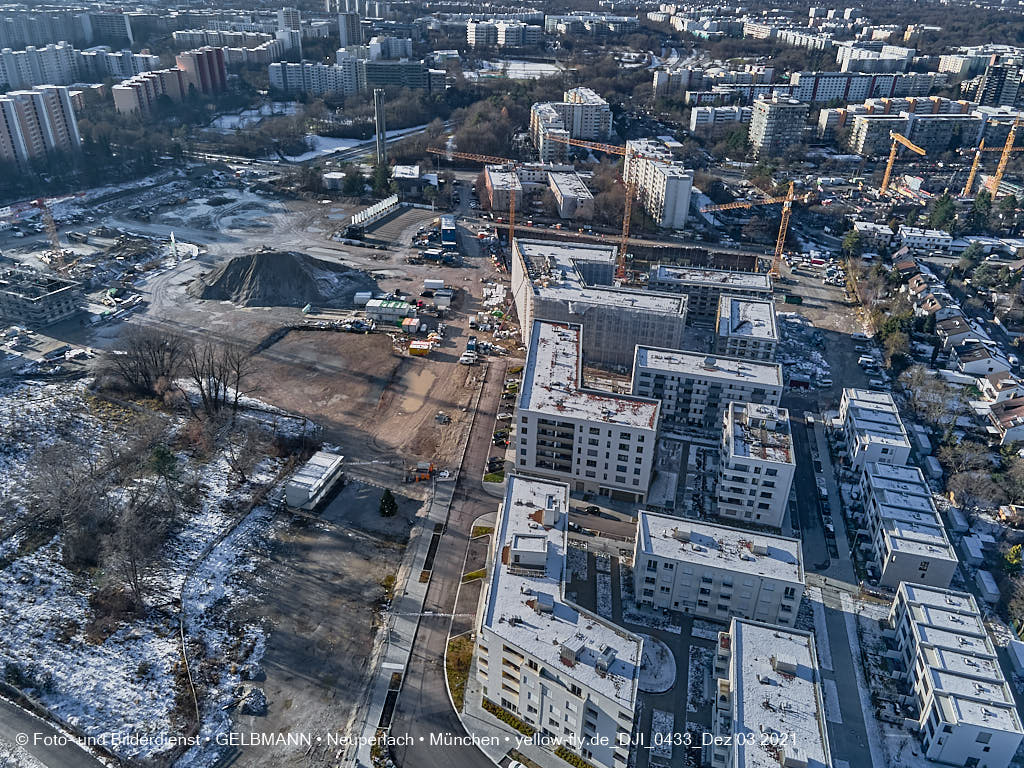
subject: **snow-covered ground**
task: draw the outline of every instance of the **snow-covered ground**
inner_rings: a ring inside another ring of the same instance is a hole
[[[643,646],[639,683],[640,690],[649,693],[662,693],[672,688],[675,683],[677,671],[675,658],[670,648],[662,641],[645,634],[640,634],[644,641]]]
[[[698,712],[710,703],[707,693],[707,689],[714,663],[714,650],[693,645],[689,649],[688,683],[687,688],[687,712]]]
[[[694,619],[691,635],[695,637],[707,640],[717,641],[719,632],[723,631],[725,627],[706,621]]]
[[[588,572],[587,551],[578,547],[568,546],[566,556],[567,568],[573,580],[586,581],[588,577]]]
[[[596,575],[596,611],[601,617],[609,620],[613,618],[612,583],[610,574],[599,571]]]
[[[672,756],[672,745],[675,717],[672,712],[654,709],[652,713],[651,742],[650,762],[653,764],[666,765],[670,763]]]
[[[219,116],[211,122],[208,128],[221,133],[230,133],[236,130],[249,128],[257,124],[265,117],[277,115],[294,115],[297,111],[297,102],[273,102],[253,109],[248,109],[236,114]]]
[[[0,768],[45,768],[45,766],[37,760],[23,748],[0,739]]]
[[[343,150],[354,148],[361,145],[371,146],[373,139],[358,139],[325,137],[314,134],[306,135],[306,143],[311,146],[310,150],[302,154],[294,156],[286,156],[290,162],[302,162]],[[386,138],[393,138],[420,132],[426,128],[425,124],[408,128],[386,131]]]
[[[474,72],[465,73],[466,79],[473,79],[489,77],[504,77],[510,79],[535,79],[557,75],[561,74],[561,68],[556,64],[537,62],[530,62],[518,60],[481,61],[479,69]]]
[[[621,609],[623,622],[638,627],[643,627],[651,629],[658,629],[676,634],[681,634],[682,630],[681,626],[672,622],[667,615],[648,609],[641,608],[636,605],[633,583],[633,567],[623,565],[620,560],[619,572],[621,583]]]
[[[264,638],[259,626],[233,627],[230,632],[222,607],[248,598],[235,579],[254,563],[245,557],[272,519],[268,508],[258,507],[200,563],[202,553],[232,526],[255,489],[270,485],[280,466],[280,459],[263,459],[242,484],[223,451],[215,449],[208,459],[195,459],[183,452],[176,454],[183,477],[196,478],[196,504],[180,514],[180,522],[165,545],[158,567],[145,575],[146,601],[152,608],[139,618],[109,619],[102,629],[96,625],[97,611],[89,601],[103,582],[117,576],[73,572],[64,564],[62,536],[33,526],[4,542],[0,566],[0,667],[58,716],[92,736],[103,734],[122,743],[113,749],[124,757],[151,759],[168,749],[165,739],[181,730],[174,697],[181,686],[176,602],[184,586],[184,608],[188,641],[204,644],[207,658],[228,661],[203,706],[202,734],[211,736],[228,728],[228,719],[222,708],[238,684],[241,669],[261,656]],[[0,517],[0,535],[25,519],[25,494],[17,480],[29,474],[40,449],[59,443],[102,460],[110,446],[124,445],[136,424],[132,411],[92,396],[83,381],[53,383],[28,382],[0,387],[0,496],[9,502]],[[171,416],[166,425],[168,441],[180,422]],[[180,765],[202,765],[191,757]],[[4,766],[4,747],[0,744],[0,766]],[[185,575],[196,569],[187,585]]]

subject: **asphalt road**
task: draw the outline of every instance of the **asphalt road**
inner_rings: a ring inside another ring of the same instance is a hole
[[[17,744],[47,768],[103,768],[103,764],[75,743],[62,743],[66,736],[48,724],[5,699],[0,698],[0,741]],[[20,745],[19,736],[28,736],[28,744]]]
[[[453,613],[473,521],[483,514],[495,511],[500,501],[482,491],[479,472],[491,448],[492,428],[504,379],[503,366],[493,365],[487,376],[477,415],[450,510],[447,528],[439,543],[430,584],[401,693],[398,700],[390,732],[395,737],[407,734],[413,737],[411,745],[396,748],[393,756],[399,765],[411,768],[477,768],[490,762],[481,751],[471,746],[430,746],[429,740],[432,734],[466,735],[465,731],[450,702],[445,681],[444,656],[452,619],[444,615]],[[432,611],[443,615],[431,616]]]

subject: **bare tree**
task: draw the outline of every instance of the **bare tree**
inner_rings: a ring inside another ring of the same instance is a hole
[[[161,395],[173,386],[173,381],[180,371],[191,343],[182,336],[168,331],[145,327],[132,326],[125,332],[119,349],[108,355],[106,362],[110,370],[128,386],[140,392]]]
[[[955,498],[957,504],[971,506],[997,506],[1006,502],[1006,495],[1002,488],[994,481],[988,472],[977,470],[954,474],[947,483],[947,489]]]
[[[145,604],[145,576],[154,563],[169,530],[172,517],[167,510],[158,503],[156,484],[140,481],[132,484],[120,501],[113,530],[106,539],[107,562],[112,572],[117,574],[131,594],[137,610]]]
[[[950,474],[955,474],[982,469],[990,463],[989,453],[986,447],[977,441],[965,440],[955,443],[948,443],[941,446],[938,451],[938,458]]]
[[[222,358],[227,374],[231,396],[232,417],[234,418],[237,414],[240,398],[253,393],[257,389],[249,383],[255,370],[254,358],[249,350],[239,345],[226,345],[222,351]]]
[[[962,408],[963,398],[961,391],[949,385],[935,376],[929,374],[925,366],[917,364],[910,367],[900,375],[899,380],[910,395],[910,404],[917,416],[932,426],[947,428],[952,423],[955,416]]]
[[[240,482],[247,482],[252,471],[260,459],[267,455],[269,444],[269,436],[256,425],[248,425],[244,427],[231,429],[227,437],[225,448],[225,458],[232,471],[237,475]]]

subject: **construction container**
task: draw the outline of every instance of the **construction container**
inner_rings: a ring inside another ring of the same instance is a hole
[[[423,356],[428,355],[431,350],[432,346],[430,342],[418,340],[410,341],[409,350],[410,355]]]
[[[417,333],[419,329],[419,321],[414,318],[406,318],[402,320],[401,325],[403,332],[412,334],[413,333]]]
[[[423,282],[424,290],[429,290],[434,291],[444,289],[445,283],[443,279],[425,279]]]
[[[365,307],[372,298],[372,292],[366,291],[362,292],[358,292],[354,294],[354,304],[358,307]]]
[[[437,308],[444,309],[450,307],[453,295],[454,292],[450,289],[442,289],[434,291],[434,303]]]

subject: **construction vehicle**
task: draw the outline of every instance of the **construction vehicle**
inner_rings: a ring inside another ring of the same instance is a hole
[[[802,197],[796,196],[794,182],[790,182],[786,195],[766,198],[762,200],[750,201],[741,201],[702,207],[700,212],[709,212],[752,208],[757,206],[781,203],[782,207],[781,219],[772,261],[769,273],[773,278],[778,278],[782,274],[780,270],[793,202],[800,199],[806,202],[811,198],[810,192]]]
[[[620,280],[626,278],[625,262],[629,239],[632,204],[637,192],[636,173],[626,173],[631,159],[644,159],[665,164],[672,164],[672,159],[640,152],[629,146],[621,146],[552,135],[547,137],[557,142],[579,147],[621,156],[624,158],[623,171],[623,180],[625,184],[625,195],[621,237],[616,270],[616,278]]]
[[[897,154],[898,146],[901,145],[922,156],[926,155],[926,150],[913,143],[906,137],[894,131],[890,131],[890,136],[892,143],[880,189],[880,195],[885,195],[888,190],[892,170]]]

